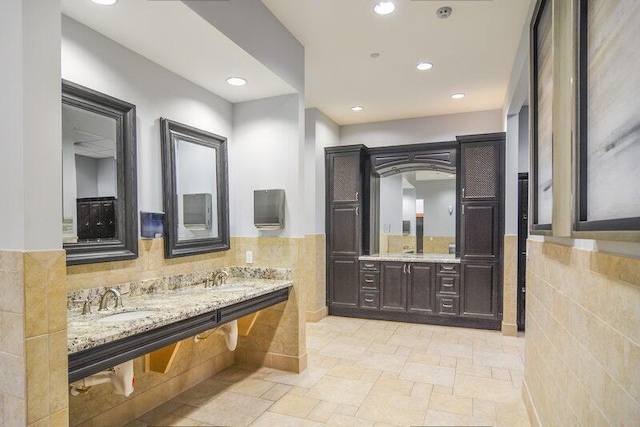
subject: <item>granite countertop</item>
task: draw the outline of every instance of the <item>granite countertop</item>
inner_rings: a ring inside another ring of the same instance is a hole
[[[365,261],[386,261],[409,262],[440,263],[459,263],[461,262],[460,258],[456,258],[454,254],[437,254],[425,253],[421,254],[409,253],[396,253],[394,254],[379,254],[360,256],[358,260]]]
[[[96,305],[92,305],[92,314],[81,315],[81,307],[68,309],[68,353],[72,354],[120,339],[134,335],[244,301],[275,291],[289,287],[294,283],[289,279],[278,279],[254,277],[229,277],[225,284],[207,288],[202,284],[183,287],[171,290],[165,289],[134,296],[123,295],[123,307],[113,310],[114,299],[109,299],[109,311],[98,311]],[[102,318],[117,313],[142,310],[155,312],[148,317],[133,320],[116,322],[97,322]],[[240,287],[243,289],[231,289]]]

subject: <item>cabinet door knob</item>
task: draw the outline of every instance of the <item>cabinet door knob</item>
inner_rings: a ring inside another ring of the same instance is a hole
[[[359,192],[356,192],[355,195],[355,200],[358,201],[359,201]]]
[[[358,216],[359,216],[359,207],[356,207],[355,215]]]

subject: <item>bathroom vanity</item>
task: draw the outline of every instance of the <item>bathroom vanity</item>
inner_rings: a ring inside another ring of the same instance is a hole
[[[459,136],[456,141],[375,148],[360,145],[333,147],[325,149],[326,161],[327,303],[330,314],[356,317],[492,329],[500,329],[502,317],[502,276],[504,221],[504,153],[505,133]],[[430,195],[433,191],[423,188],[427,183],[438,190],[438,197]]]
[[[90,301],[109,290],[105,289],[92,289],[69,293],[68,298],[68,327],[69,383],[132,359],[141,356],[254,313],[287,300],[292,283],[290,270],[266,269],[252,269],[235,267],[230,269],[230,275],[224,284],[210,286],[209,278],[214,273],[206,271],[129,283],[109,288],[124,295],[123,307],[101,311],[95,306],[92,313],[82,314],[82,309],[76,307],[76,301]]]

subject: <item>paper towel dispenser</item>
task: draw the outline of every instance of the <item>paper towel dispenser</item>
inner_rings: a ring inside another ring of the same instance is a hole
[[[268,190],[254,190],[254,224],[257,228],[265,230],[275,230],[284,228],[285,206],[285,189],[270,189]]]

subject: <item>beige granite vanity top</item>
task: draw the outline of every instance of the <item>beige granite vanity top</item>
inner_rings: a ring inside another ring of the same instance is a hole
[[[122,295],[123,307],[113,310],[114,300],[110,298],[108,311],[99,311],[94,303],[91,314],[83,315],[81,307],[74,307],[68,310],[68,353],[72,354],[123,338],[131,336],[182,320],[186,319],[272,292],[292,286],[292,281],[286,277],[278,279],[255,277],[229,277],[225,284],[207,288],[202,284],[179,287],[175,289],[157,289],[134,296]],[[100,318],[117,313],[142,310],[155,312],[148,317],[133,320],[116,322],[97,322]],[[251,288],[234,290],[229,288],[240,286]]]
[[[459,263],[461,262],[460,258],[456,258],[454,254],[435,254],[425,253],[421,254],[409,253],[397,253],[395,254],[379,254],[360,256],[358,260],[365,261],[385,261],[408,262],[440,263]]]

